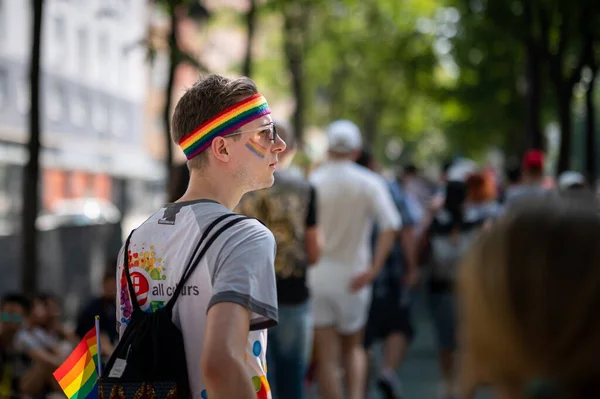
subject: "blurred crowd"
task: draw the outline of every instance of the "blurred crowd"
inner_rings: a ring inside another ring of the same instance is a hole
[[[390,179],[363,145],[358,127],[348,121],[336,121],[328,129],[328,160],[307,175],[292,164],[297,148],[296,138],[290,126],[278,121],[278,132],[289,146],[280,156],[274,187],[245,195],[235,211],[261,219],[271,230],[278,243],[275,263],[279,306],[279,325],[268,332],[268,377],[274,398],[362,399],[366,397],[368,381],[373,379],[385,399],[404,398],[398,371],[416,333],[411,314],[416,292],[424,293],[436,339],[440,371],[443,378],[439,396],[444,399],[473,399],[478,386],[492,382],[495,370],[471,366],[477,356],[468,357],[458,330],[458,301],[456,287],[460,272],[458,264],[475,246],[483,232],[498,230],[496,220],[520,205],[560,193],[592,193],[592,186],[576,171],[565,172],[555,181],[544,175],[544,155],[540,150],[530,149],[519,162],[509,165],[503,173],[460,157],[444,164],[438,181],[429,180],[415,165],[405,165]],[[102,358],[108,359],[117,340],[115,299],[117,286],[114,263],[110,263],[103,278],[101,295],[82,308],[72,329],[63,322],[60,296],[40,294],[29,297],[16,293],[3,295],[0,306],[0,398],[31,398],[64,397],[51,374],[94,325],[94,316],[100,315]],[[187,186],[187,168],[183,166],[170,192],[173,201],[180,197]],[[482,299],[467,288],[468,309]],[[373,356],[373,343],[383,343],[383,358]],[[543,219],[554,208],[540,204],[538,217]],[[503,227],[497,235],[514,233],[516,226]],[[474,327],[468,330],[475,344],[480,330]],[[495,255],[499,259],[510,254],[511,248],[507,247]],[[472,265],[473,275],[465,274],[464,281],[472,281],[478,268]],[[489,283],[491,292],[496,288],[494,281],[477,283],[482,287]],[[523,243],[536,238],[532,235],[523,238]]]
[[[414,165],[405,165],[392,177],[377,164],[369,150],[362,145],[358,128],[349,121],[336,121],[328,129],[328,159],[306,175],[291,166],[278,171],[273,188],[246,195],[237,211],[260,218],[274,232],[278,246],[276,265],[280,319],[279,325],[269,332],[269,379],[275,398],[365,398],[368,394],[369,381],[375,381],[380,394],[386,399],[405,398],[398,372],[415,333],[411,312],[416,293],[426,302],[435,336],[441,376],[440,399],[473,399],[478,387],[484,383],[465,367],[459,368],[460,353],[456,288],[460,262],[473,248],[483,233],[491,230],[502,217],[528,203],[575,193],[595,198],[593,185],[578,171],[565,171],[556,180],[546,175],[544,153],[536,149],[529,149],[518,162],[509,163],[503,172],[459,157],[445,163],[438,180],[430,180]],[[288,167],[295,152],[295,139],[288,125],[281,124],[280,133],[289,147],[280,157]],[[375,341],[383,344],[383,357],[374,356],[372,348]]]
[[[31,296],[26,296],[19,293],[6,293],[0,300],[0,399],[16,398],[61,398],[65,397],[52,374],[66,359],[88,331],[94,327],[96,314],[101,318],[101,350],[103,359],[107,359],[112,351],[117,339],[115,326],[116,314],[115,295],[116,291],[115,266],[112,262],[106,266],[106,272],[103,278],[101,295],[91,300],[80,311],[75,324],[67,322],[63,316],[60,296],[42,293]]]

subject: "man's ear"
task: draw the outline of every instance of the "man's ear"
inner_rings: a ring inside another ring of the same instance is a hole
[[[230,158],[230,149],[227,142],[224,138],[220,137],[216,137],[211,143],[211,147],[210,147],[214,157],[218,160],[222,162],[229,162]]]

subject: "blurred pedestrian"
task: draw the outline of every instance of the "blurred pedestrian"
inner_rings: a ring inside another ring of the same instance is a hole
[[[600,319],[596,316],[600,304],[600,250],[597,242],[600,235],[600,218],[597,203],[591,194],[565,196],[541,196],[510,210],[482,236],[463,263],[459,275],[460,308],[462,317],[461,340],[465,354],[463,368],[468,377],[463,387],[465,397],[472,397],[474,382],[485,382],[495,390],[500,398],[509,399],[537,398],[576,399],[598,398],[600,390],[600,369],[597,363],[600,356]]]
[[[406,202],[405,192],[395,178],[394,180],[385,180],[397,210],[401,214],[402,227],[382,271],[375,280],[373,287],[372,299],[365,334],[365,347],[368,351],[376,342],[383,341],[383,359],[377,378],[377,382],[386,399],[399,399],[402,395],[401,383],[397,374],[414,334],[414,329],[411,317],[411,303],[412,291],[418,283],[419,274],[416,256],[416,239],[415,224]],[[379,169],[370,151],[364,149],[357,163],[375,172]],[[373,249],[377,240],[378,226],[376,225],[373,232]]]
[[[360,131],[354,123],[346,120],[340,120],[332,123],[328,128],[328,161],[311,174],[310,179],[318,194],[317,201],[318,221],[323,230],[324,244],[322,255],[317,263],[309,272],[309,285],[313,294],[317,375],[321,399],[340,399],[342,392],[338,371],[342,358],[349,399],[363,399],[366,387],[367,359],[363,344],[363,332],[367,321],[371,298],[371,286],[388,258],[401,224],[400,216],[384,182],[379,175],[354,163],[360,153],[362,142]],[[375,220],[380,228],[375,251],[371,253],[370,238]]]
[[[114,325],[116,318],[116,305],[117,285],[115,268],[117,263],[116,259],[107,263],[105,272],[103,278],[101,292],[100,296],[89,301],[77,316],[76,333],[79,339],[83,339],[86,333],[94,327],[95,323],[95,317],[99,315],[100,325],[100,333],[102,356],[107,359],[111,354],[117,342],[117,331]]]
[[[23,366],[21,357],[17,349],[15,338],[17,334],[24,324],[26,315],[29,310],[29,301],[22,295],[15,293],[11,293],[3,296],[0,302],[0,399],[12,399],[21,397],[21,391],[20,380],[25,371]]]
[[[545,186],[544,169],[544,153],[538,149],[530,149],[524,154],[522,162],[522,182],[516,185],[505,194],[505,203],[507,207],[511,206],[516,202],[520,202],[525,201],[533,197],[544,194],[547,190]]]

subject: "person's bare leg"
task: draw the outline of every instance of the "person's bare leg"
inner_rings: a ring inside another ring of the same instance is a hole
[[[457,372],[459,383],[459,393],[461,398],[466,399],[474,399],[476,395],[478,388],[484,384],[484,380],[482,376],[482,371],[474,366],[468,352],[463,351],[456,356],[459,356],[457,360],[459,364]]]
[[[364,399],[366,390],[367,356],[362,344],[363,330],[350,335],[342,335],[342,354],[344,362],[345,378],[346,382],[348,399]]]
[[[405,354],[408,344],[406,339],[404,335],[400,333],[392,333],[385,339],[383,352],[384,356],[382,366],[382,370],[397,370],[401,364],[404,358]]]
[[[341,386],[338,373],[340,361],[340,340],[335,328],[315,328],[314,342],[315,346],[316,371],[319,388],[320,399],[341,399]]]
[[[438,354],[442,376],[443,378],[445,395],[450,396],[455,392],[454,375],[454,351],[445,349],[440,349]]]

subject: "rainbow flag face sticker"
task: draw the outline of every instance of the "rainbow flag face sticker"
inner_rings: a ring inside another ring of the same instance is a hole
[[[255,141],[251,139],[250,138],[246,144],[246,147],[254,154],[262,159],[264,159],[267,149]]]

